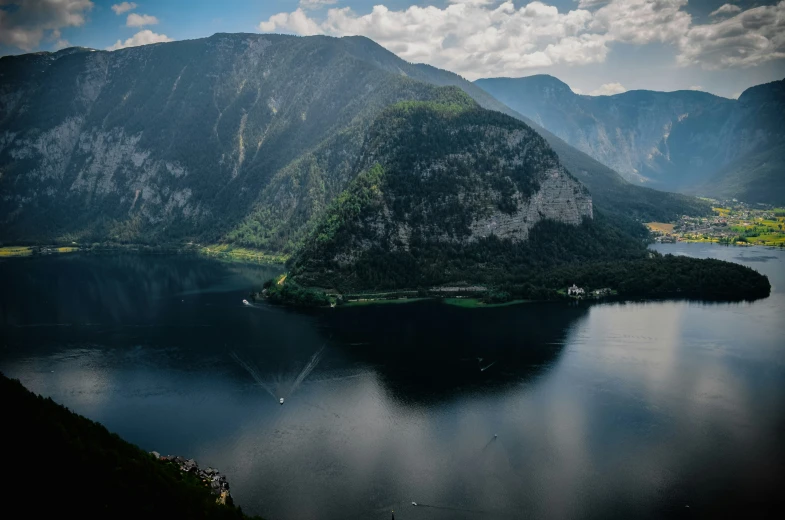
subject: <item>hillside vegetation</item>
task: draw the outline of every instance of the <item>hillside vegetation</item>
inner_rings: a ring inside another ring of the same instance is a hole
[[[728,299],[757,298],[768,294],[768,281],[756,272],[728,264],[659,257],[646,249],[644,232],[594,208],[590,192],[565,169],[548,143],[528,126],[511,117],[481,108],[458,93],[450,103],[401,102],[385,110],[369,129],[366,144],[353,181],[327,208],[291,260],[289,275],[265,284],[265,295],[274,302],[316,306],[339,303],[339,295],[364,294],[418,296],[480,293],[487,301],[498,302],[524,298],[543,299],[559,298],[565,287],[580,280],[631,298],[644,295]],[[723,282],[729,276],[736,277],[732,283]],[[717,282],[723,289],[711,288]]]
[[[4,437],[9,448],[4,460],[6,472],[13,477],[14,487],[11,499],[15,508],[26,508],[35,517],[102,518],[239,519],[249,518],[237,507],[216,503],[216,496],[196,477],[182,472],[174,465],[162,463],[149,454],[108,431],[101,425],[76,414],[48,399],[29,392],[17,381],[0,374],[0,390],[2,411],[5,418]]]
[[[369,127],[385,108],[403,100],[446,102],[461,88],[482,107],[499,111],[526,122],[546,139],[567,169],[591,190],[598,207],[633,226],[633,220],[670,221],[683,214],[702,214],[709,209],[695,199],[642,189],[625,182],[616,173],[573,148],[459,76],[432,67],[407,63],[367,38],[296,37],[283,35],[217,34],[208,38],[149,45],[110,52],[77,48],[0,58],[0,231],[0,241],[7,243],[96,242],[153,244],[195,242],[203,244],[223,243],[278,254],[293,253],[331,201],[352,182],[367,142]]]

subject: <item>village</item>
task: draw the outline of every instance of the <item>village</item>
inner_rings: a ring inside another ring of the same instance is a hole
[[[654,241],[664,243],[687,242],[710,242],[738,246],[755,245],[785,247],[785,208],[777,208],[761,204],[750,205],[733,199],[728,201],[712,201],[714,215],[710,217],[698,217],[682,216],[680,220],[674,223],[651,222],[646,225],[654,235]]]
[[[229,489],[229,485],[226,477],[217,470],[212,468],[200,469],[197,463],[194,459],[188,459],[178,456],[164,456],[154,451],[150,453],[157,459],[162,462],[174,464],[183,472],[192,474],[201,480],[205,486],[208,486],[213,494],[217,495],[216,502],[224,505],[233,503]]]

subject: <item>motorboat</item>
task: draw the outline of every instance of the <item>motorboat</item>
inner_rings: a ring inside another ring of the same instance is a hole
[[[280,398],[279,401],[279,402],[282,406],[284,403],[284,398]]]
[[[251,305],[249,301],[245,299],[242,300],[242,301],[244,305],[250,306]]]

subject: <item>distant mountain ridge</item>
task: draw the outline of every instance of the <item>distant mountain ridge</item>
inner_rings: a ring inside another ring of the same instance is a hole
[[[785,80],[752,87],[744,92],[737,101],[698,91],[659,92],[638,90],[610,96],[588,96],[575,94],[566,84],[551,76],[539,75],[521,78],[492,78],[476,80],[476,84],[504,103],[538,123],[577,148],[616,170],[632,182],[654,187],[715,196],[740,197],[752,201],[779,203],[785,201],[785,175],[778,173],[785,164],[785,158],[779,148],[785,135],[785,129],[781,122],[785,117]]]
[[[409,64],[367,38],[241,34],[217,34],[208,38],[149,45],[110,52],[76,48],[0,58],[0,241],[55,240],[138,242],[221,241],[276,252],[292,252],[327,206],[353,180],[369,126],[386,107],[405,100],[439,102],[461,88],[483,107],[497,110],[527,122],[551,144],[564,166],[593,192],[594,205],[621,218],[665,220],[706,211],[707,206],[692,198],[636,187],[622,180],[617,173],[566,144],[458,75],[429,66]]]

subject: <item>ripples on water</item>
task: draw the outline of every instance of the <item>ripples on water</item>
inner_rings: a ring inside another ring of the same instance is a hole
[[[429,302],[302,313],[267,306],[245,307],[240,303],[250,288],[277,271],[181,257],[75,256],[12,260],[0,263],[1,369],[26,385],[105,425],[143,448],[193,457],[228,474],[237,501],[245,510],[276,520],[303,518],[388,518],[392,508],[399,519],[498,518],[613,518],[747,514],[782,505],[777,485],[783,475],[782,434],[785,430],[785,361],[781,319],[785,311],[785,253],[768,249],[678,244],[657,246],[661,251],[741,261],[769,275],[775,290],[770,298],[753,303],[723,304],[668,302],[591,305],[531,304],[493,309],[462,309]],[[282,407],[274,397],[295,386]],[[318,364],[308,362],[323,345]]]

